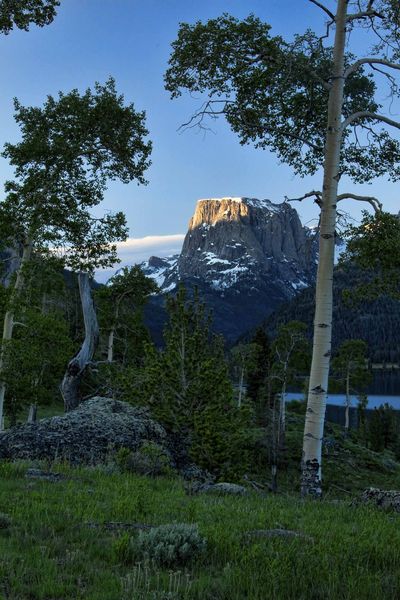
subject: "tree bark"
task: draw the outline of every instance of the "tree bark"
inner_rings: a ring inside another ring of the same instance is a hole
[[[241,370],[239,386],[238,404],[238,408],[240,408],[242,404],[243,387],[244,379],[244,366],[242,366]]]
[[[117,326],[119,315],[119,309],[121,298],[116,300],[116,308],[113,321],[112,326],[109,332],[107,350],[107,360],[110,364],[113,362],[114,350],[114,343],[115,333]]]
[[[107,355],[107,361],[110,363],[114,362],[113,361],[114,338],[115,334],[115,326],[113,326],[110,331],[109,334],[108,338]]]
[[[346,398],[345,419],[345,433],[347,434],[349,430],[349,420],[350,400],[350,373],[348,369],[346,379]]]
[[[340,153],[342,137],[341,125],[344,83],[344,56],[346,37],[347,0],[338,0],[335,20],[336,26],[333,61],[332,86],[329,94],[327,128],[325,147],[323,192],[322,196],[319,247],[319,260],[316,285],[316,301],[314,326],[313,350],[303,444],[301,488],[302,495],[320,497],[322,493],[321,482],[322,476],[321,465],[322,445],[331,350],[332,320],[332,293],[337,193],[340,174]]]
[[[23,251],[20,265],[17,271],[17,277],[10,297],[9,308],[6,312],[4,317],[2,343],[0,353],[0,430],[2,430],[4,421],[3,417],[4,409],[4,402],[6,390],[6,384],[3,379],[3,375],[5,363],[5,354],[7,343],[11,341],[13,333],[15,308],[15,303],[24,287],[24,270],[32,255],[32,249],[33,245],[31,240],[27,238],[23,246]]]
[[[29,410],[27,422],[30,423],[36,422],[37,418],[37,405],[35,404],[31,404]]]
[[[281,390],[279,408],[279,419],[278,440],[278,446],[279,450],[282,450],[285,444],[286,420],[286,371],[285,374],[285,379],[282,386]]]
[[[82,377],[88,365],[92,360],[98,343],[99,335],[99,331],[97,317],[91,293],[89,274],[81,272],[78,275],[79,289],[85,329],[85,339],[78,353],[73,357],[69,363],[61,385],[61,391],[63,398],[65,411],[67,412],[75,408],[79,405],[81,399],[80,388]]]

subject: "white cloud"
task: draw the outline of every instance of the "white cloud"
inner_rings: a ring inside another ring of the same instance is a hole
[[[117,243],[118,255],[122,262],[115,266],[115,268],[96,271],[95,277],[98,282],[105,282],[119,268],[123,266],[130,266],[147,260],[150,256],[154,255],[162,257],[180,253],[185,235],[183,234],[170,234],[172,235],[147,236],[140,238],[129,238],[124,242]]]

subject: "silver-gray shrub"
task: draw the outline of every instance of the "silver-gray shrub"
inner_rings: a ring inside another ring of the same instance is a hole
[[[143,559],[148,559],[159,565],[168,567],[177,566],[181,566],[200,556],[206,550],[206,541],[199,533],[197,525],[191,524],[178,523],[158,526],[148,531],[141,531],[135,541],[135,555]]]

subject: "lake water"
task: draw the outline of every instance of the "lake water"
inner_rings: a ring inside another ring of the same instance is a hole
[[[368,400],[367,409],[377,408],[386,403],[393,407],[396,410],[400,410],[400,396],[371,395],[368,395]],[[341,406],[345,405],[346,398],[344,394],[328,394],[327,403],[328,405]],[[304,394],[300,392],[292,392],[286,394],[287,401],[294,400],[304,400]],[[358,403],[357,396],[351,396],[351,406],[357,407]]]

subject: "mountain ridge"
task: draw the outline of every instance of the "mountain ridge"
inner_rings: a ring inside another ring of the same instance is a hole
[[[198,200],[180,254],[165,258],[153,257],[141,265],[145,273],[159,284],[162,294],[173,292],[180,282],[189,288],[196,286],[207,305],[213,312],[215,330],[232,342],[250,328],[263,320],[280,305],[314,282],[317,258],[317,240],[310,230],[301,224],[297,211],[287,202],[276,204],[267,199],[262,200],[244,197],[224,197]]]

